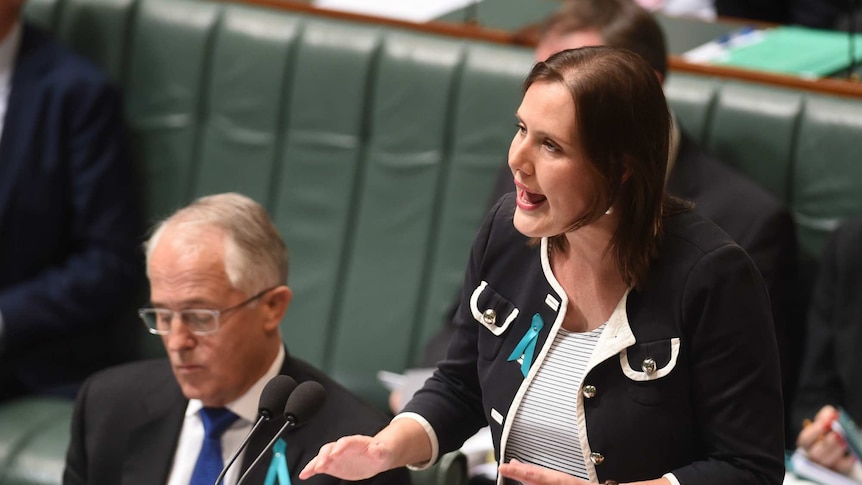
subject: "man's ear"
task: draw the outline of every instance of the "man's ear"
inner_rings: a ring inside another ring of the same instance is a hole
[[[282,285],[265,294],[261,302],[266,318],[266,330],[277,330],[280,323],[292,299],[292,291],[288,286]]]

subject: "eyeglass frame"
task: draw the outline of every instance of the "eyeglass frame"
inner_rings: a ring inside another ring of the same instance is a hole
[[[179,313],[181,322],[183,322],[182,315],[187,312],[206,312],[212,315],[215,321],[214,329],[206,331],[192,330],[188,330],[193,334],[197,336],[203,336],[215,334],[221,327],[221,317],[230,312],[241,308],[262,297],[267,293],[277,288],[282,285],[277,285],[264,290],[245,300],[235,305],[221,310],[201,308],[190,308],[182,310],[172,310],[167,308],[151,307],[147,307],[138,309],[138,315],[149,333],[153,335],[164,336],[170,334],[171,328],[165,331],[150,327],[145,315],[150,314],[159,315],[159,311],[163,311],[170,312],[170,322],[173,322],[174,317]]]

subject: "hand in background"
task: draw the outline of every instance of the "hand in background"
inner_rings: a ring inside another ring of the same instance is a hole
[[[838,418],[838,411],[832,406],[827,405],[820,410],[815,417],[813,422],[806,422],[797,439],[797,446],[805,451],[810,460],[846,475],[850,473],[856,459],[849,451],[842,437],[832,430],[832,422]]]
[[[322,446],[317,456],[309,462],[299,475],[300,479],[305,480],[317,474],[327,474],[341,479],[354,481],[370,478],[393,467],[392,463],[393,453],[381,440],[367,436],[355,435],[345,437]]]

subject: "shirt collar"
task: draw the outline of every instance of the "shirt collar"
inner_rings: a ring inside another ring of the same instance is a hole
[[[245,421],[252,423],[256,422],[258,417],[258,411],[259,399],[265,385],[274,377],[279,374],[286,357],[286,353],[283,345],[280,345],[278,354],[265,374],[259,380],[255,382],[247,392],[234,401],[233,401],[224,406]],[[186,416],[195,415],[203,406],[202,402],[196,399],[190,400],[186,410]]]
[[[21,21],[17,21],[7,35],[0,43],[0,76],[7,78],[12,70],[14,63],[20,44],[22,33]]]

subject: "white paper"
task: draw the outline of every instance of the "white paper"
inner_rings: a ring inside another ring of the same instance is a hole
[[[380,370],[377,374],[377,378],[383,385],[387,390],[392,391],[399,390],[404,384],[406,380],[404,375],[395,373],[390,371]]]
[[[425,22],[429,21],[478,1],[479,0],[314,0],[313,4],[317,7],[368,15],[384,17],[415,22]]]
[[[683,59],[689,62],[698,63],[715,63],[726,62],[729,58],[731,49],[747,46],[763,41],[766,35],[764,31],[745,28],[720,37],[688,51],[682,54]]]
[[[805,455],[804,451],[797,449],[793,454],[791,458],[791,463],[794,475],[807,479],[813,480],[824,485],[859,485],[860,483],[848,477],[838,473],[832,470],[821,466],[809,460]]]

